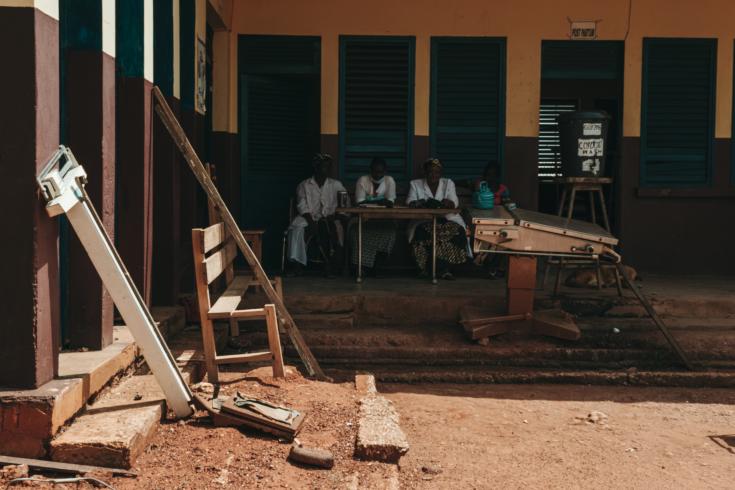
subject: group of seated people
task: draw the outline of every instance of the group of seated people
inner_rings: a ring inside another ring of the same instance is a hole
[[[298,213],[287,231],[289,275],[299,275],[307,265],[307,249],[311,244],[317,248],[319,257],[324,265],[325,275],[331,276],[340,270],[343,264],[345,236],[349,217],[336,213],[340,193],[349,201],[346,190],[341,182],[330,177],[332,170],[332,157],[327,154],[316,154],[313,160],[313,176],[298,184],[296,209]],[[472,260],[472,252],[468,238],[467,225],[459,210],[459,201],[455,185],[451,179],[443,177],[443,165],[438,158],[430,158],[423,163],[424,178],[411,180],[405,204],[411,208],[448,209],[443,219],[437,219],[436,236],[437,276],[449,280],[454,278],[452,267]],[[387,164],[383,158],[374,158],[370,165],[370,172],[357,180],[354,194],[357,205],[370,205],[392,207],[396,204],[396,182],[387,172]],[[374,272],[380,260],[386,260],[393,250],[398,234],[398,224],[391,220],[374,220],[363,224],[362,247],[362,266]],[[431,272],[432,242],[432,221],[415,220],[408,223],[407,234],[411,252],[420,275],[425,276]],[[481,177],[469,183],[473,190],[478,190],[484,181],[492,191],[497,205],[508,199],[509,191],[500,181],[499,165],[490,161]],[[350,229],[351,263],[356,266],[358,262],[357,230],[353,225]],[[495,278],[501,274],[494,261],[490,261],[490,275]]]

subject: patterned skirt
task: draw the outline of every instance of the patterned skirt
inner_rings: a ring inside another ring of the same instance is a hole
[[[395,222],[391,221],[376,221],[363,222],[362,237],[362,266],[370,268],[374,267],[376,255],[380,252],[387,254],[391,253],[394,247],[397,235]],[[350,237],[351,239],[351,259],[353,264],[357,266],[358,260],[358,227],[356,223],[351,227]]]
[[[443,261],[450,264],[461,264],[467,261],[468,257],[466,236],[464,228],[456,223],[448,221],[437,222],[436,231],[437,250],[436,255],[438,261]],[[430,262],[432,254],[432,223],[428,222],[417,225],[411,247],[416,263],[422,273],[427,273],[431,266]]]

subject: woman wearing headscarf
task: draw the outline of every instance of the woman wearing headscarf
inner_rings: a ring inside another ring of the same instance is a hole
[[[456,209],[459,203],[454,182],[450,179],[442,177],[443,166],[438,158],[430,158],[424,162],[424,178],[411,181],[407,202],[410,208],[444,208],[450,210]],[[439,277],[450,280],[454,278],[450,266],[464,263],[470,255],[466,234],[466,224],[460,215],[455,212],[450,212],[442,219],[437,221],[436,236],[436,254]],[[428,271],[428,264],[432,251],[432,222],[411,222],[408,232],[414,258],[421,274],[425,275]]]
[[[396,185],[394,179],[386,173],[386,161],[381,158],[374,158],[370,165],[370,173],[359,178],[356,184],[355,199],[358,205],[369,206],[380,206],[393,207],[396,197]],[[394,221],[376,220],[363,223],[362,240],[362,263],[363,267],[370,269],[375,273],[378,254],[390,255],[394,247],[396,236],[396,226]],[[358,250],[357,227],[353,226],[351,236],[352,263],[356,266],[358,262]]]

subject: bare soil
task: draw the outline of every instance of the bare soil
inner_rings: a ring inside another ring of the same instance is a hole
[[[383,385],[378,389],[395,403],[411,447],[400,463],[401,488],[500,488],[504,489],[557,488],[665,489],[732,488],[735,467],[735,393],[729,390],[557,385]]]
[[[287,461],[291,443],[253,430],[213,426],[205,411],[188,420],[162,424],[148,449],[137,461],[134,469],[140,474],[136,479],[116,478],[110,483],[117,489],[185,489],[260,488],[349,488],[354,481],[364,481],[370,475],[389,475],[390,465],[357,461],[352,458],[357,427],[358,397],[353,383],[332,384],[306,380],[291,367],[286,381],[274,380],[270,375],[270,368],[262,368],[246,373],[221,373],[222,394],[233,395],[238,391],[248,395],[293,408],[308,413],[303,428],[297,438],[304,446],[326,449],[334,453],[335,465],[331,471],[295,465]]]

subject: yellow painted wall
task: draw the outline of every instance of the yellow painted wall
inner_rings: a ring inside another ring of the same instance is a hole
[[[735,36],[735,0],[633,0],[628,27],[629,0],[434,0],[237,0],[233,6],[230,63],[236,63],[236,34],[315,35],[322,39],[322,72],[321,131],[325,134],[336,134],[338,126],[338,35],[410,35],[416,37],[415,129],[416,135],[428,135],[430,36],[495,36],[507,38],[506,136],[536,136],[538,132],[538,109],[540,94],[541,40],[567,40],[569,29],[568,18],[579,20],[599,20],[598,35],[600,40],[623,40],[627,34],[625,61],[624,113],[623,130],[625,136],[639,136],[640,130],[641,63],[643,37],[705,37],[718,39],[716,137],[730,137],[731,127],[733,43]],[[236,133],[237,109],[236,67],[230,70],[229,119],[226,129]]]

